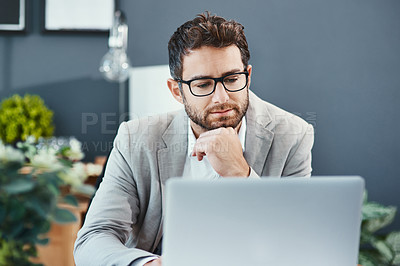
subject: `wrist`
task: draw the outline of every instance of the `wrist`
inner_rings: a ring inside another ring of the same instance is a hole
[[[247,174],[246,177],[249,177],[251,173],[251,168],[252,167],[248,166]]]
[[[242,168],[234,174],[231,176],[238,177],[244,177],[246,178],[250,176],[251,170],[250,166],[246,165],[248,166]]]

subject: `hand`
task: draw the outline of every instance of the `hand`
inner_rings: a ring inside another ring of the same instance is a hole
[[[198,138],[192,152],[192,156],[196,156],[200,162],[206,155],[214,170],[221,176],[225,177],[228,176],[249,176],[250,172],[250,168],[244,157],[241,143],[235,130],[231,127],[227,128],[219,128],[202,133]]]
[[[161,266],[162,264],[162,259],[161,257],[156,259],[155,259],[144,264],[144,266]]]

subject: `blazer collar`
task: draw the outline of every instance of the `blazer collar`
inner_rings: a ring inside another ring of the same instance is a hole
[[[168,178],[173,177],[178,177],[182,176],[186,159],[188,139],[187,138],[187,121],[188,117],[183,109],[174,117],[162,136],[162,140],[164,141],[165,147],[158,150],[157,154],[159,170],[161,198],[161,219],[156,239],[151,250],[155,250],[163,235],[163,223],[165,208],[165,191],[164,186]]]
[[[159,150],[157,154],[158,158],[159,170],[160,178],[163,185],[164,185],[167,179],[171,177],[177,177],[182,176],[184,168],[185,160],[185,156],[187,152],[187,146],[188,142],[187,137],[187,120],[188,118],[184,110],[181,110],[173,119],[165,131],[162,136],[163,142],[164,140],[165,147]]]
[[[248,110],[246,114],[247,126],[246,136],[245,151],[244,156],[247,162],[253,169],[257,174],[261,176],[264,165],[271,146],[274,135],[274,133],[266,128],[272,122],[272,118],[265,105],[263,101],[254,94],[253,92],[249,91],[249,106]]]

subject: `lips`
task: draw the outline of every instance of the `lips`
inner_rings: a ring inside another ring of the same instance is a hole
[[[210,114],[216,117],[229,117],[233,115],[234,109],[225,109],[227,110],[217,111],[211,112]]]
[[[234,109],[225,109],[227,110],[218,111],[210,112],[213,114],[226,114],[230,112],[230,111]]]

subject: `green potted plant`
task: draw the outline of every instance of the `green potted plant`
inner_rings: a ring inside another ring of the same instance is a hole
[[[359,259],[359,263],[363,266],[383,266],[400,265],[400,231],[396,231],[385,234],[381,234],[377,231],[392,223],[396,214],[396,207],[392,206],[384,206],[375,202],[368,202],[367,197],[367,193],[365,193],[362,211],[362,220]]]
[[[34,136],[36,140],[40,137],[47,137],[52,136],[54,129],[53,120],[53,112],[47,108],[40,96],[27,94],[23,97],[16,94],[4,100],[0,104],[0,128],[2,129],[0,132],[0,139],[5,143],[14,144],[19,141],[25,141],[28,136]]]
[[[73,193],[74,191],[85,192],[88,197],[95,191],[83,183],[87,175],[83,163],[79,161],[83,156],[80,142],[73,138],[66,144],[56,149],[51,146],[43,145],[38,149],[34,137],[30,137],[24,142],[19,142],[15,147],[11,145],[4,145],[0,140],[0,265],[37,265],[31,262],[31,258],[36,256],[36,245],[47,243],[46,233],[50,230],[51,222],[64,223],[75,221],[75,217],[69,210],[58,207],[60,202],[72,205],[77,205],[77,201]]]

